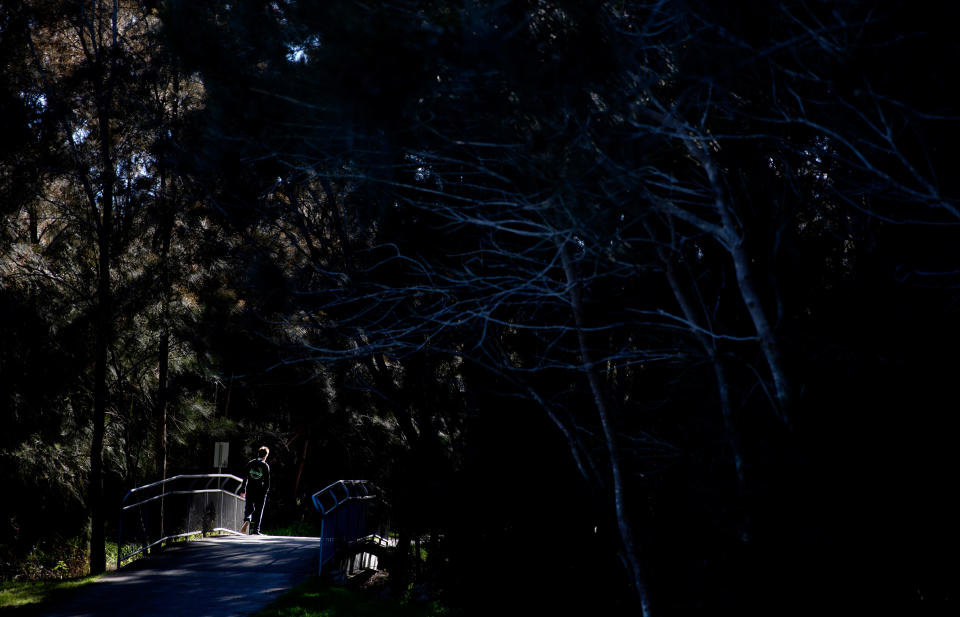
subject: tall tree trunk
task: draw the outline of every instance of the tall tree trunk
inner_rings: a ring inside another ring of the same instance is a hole
[[[737,494],[741,501],[740,537],[746,542],[750,537],[750,516],[746,504],[742,503],[748,492],[743,462],[743,450],[739,432],[734,423],[729,384],[725,369],[716,340],[707,334],[709,327],[699,316],[703,312],[695,310],[693,304],[680,282],[673,261],[662,251],[658,251],[660,258],[664,265],[668,282],[693,334],[703,348],[709,359],[713,369],[725,435],[732,454],[737,486]]]
[[[94,409],[91,447],[90,501],[91,523],[90,571],[94,574],[104,573],[106,566],[105,533],[106,511],[103,489],[103,453],[106,412],[108,401],[107,374],[108,350],[113,337],[112,285],[110,278],[114,229],[114,194],[116,179],[112,147],[113,136],[111,128],[113,82],[116,77],[115,54],[118,48],[118,0],[114,0],[111,21],[112,40],[109,52],[109,68],[105,78],[101,77],[94,84],[94,93],[96,101],[99,138],[100,178],[100,193],[97,237],[98,243],[98,274],[97,295],[98,305],[95,338]],[[95,23],[99,21],[95,13],[93,17]]]
[[[168,390],[169,345],[170,339],[169,326],[165,323],[168,315],[168,307],[165,302],[163,309],[164,317],[163,331],[160,338],[158,354],[158,386],[156,412],[156,436],[157,442],[155,455],[156,467],[161,480],[165,480],[167,475],[167,424]]]
[[[643,617],[651,617],[653,613],[645,568],[641,558],[641,543],[634,532],[626,501],[622,465],[622,460],[612,416],[608,409],[594,359],[586,336],[580,277],[570,256],[567,244],[562,239],[558,241],[562,265],[566,277],[570,304],[574,319],[581,360],[589,385],[603,430],[605,444],[609,459],[613,492],[615,516],[626,562],[629,567],[633,586],[639,600]]]
[[[309,437],[305,437],[304,442],[303,449],[301,454],[296,477],[293,496],[295,501],[299,493],[299,489],[308,449],[309,441]]]
[[[779,344],[777,343],[773,328],[762,306],[753,278],[752,271],[746,251],[743,249],[742,242],[738,242],[731,252],[735,270],[737,283],[743,300],[752,319],[761,348],[773,379],[778,413],[781,419],[788,428],[792,427],[791,410],[792,394],[790,385],[787,379]]]
[[[103,449],[105,433],[105,423],[108,391],[106,377],[109,345],[112,337],[112,291],[110,277],[110,269],[113,220],[113,198],[112,163],[110,152],[109,116],[105,111],[100,115],[101,129],[101,154],[104,171],[101,185],[102,195],[100,203],[100,224],[98,234],[98,282],[97,291],[98,305],[95,338],[94,409],[91,449],[90,501],[91,519],[90,569],[92,574],[102,573],[105,569],[105,508],[103,492]]]
[[[168,385],[170,345],[170,290],[171,286],[170,275],[170,253],[173,225],[173,204],[176,200],[165,190],[168,185],[167,173],[161,172],[160,185],[163,191],[159,226],[160,242],[160,260],[161,312],[160,339],[158,345],[158,375],[157,398],[155,410],[156,436],[155,465],[161,480],[165,480],[167,476],[167,419],[169,403],[169,389]]]
[[[669,285],[691,331],[709,358],[713,369],[723,424],[728,444],[731,448],[739,492],[745,494],[745,481],[743,469],[742,447],[739,433],[734,425],[733,414],[726,371],[719,353],[717,342],[710,334],[710,325],[703,316],[703,311],[697,311],[680,281],[674,261],[661,247],[656,251],[664,269]],[[648,224],[646,228],[651,238],[655,239],[652,228]]]
[[[792,426],[790,415],[790,405],[792,401],[791,387],[787,378],[780,349],[774,331],[761,302],[754,279],[750,259],[744,246],[744,239],[734,216],[716,163],[709,151],[705,142],[685,139],[687,150],[699,161],[706,174],[714,195],[714,207],[720,216],[721,242],[729,251],[734,267],[738,289],[752,321],[759,343],[773,381],[776,400],[776,410],[781,419],[788,428]]]
[[[753,275],[753,267],[744,245],[744,238],[731,205],[727,189],[711,149],[713,142],[709,135],[673,116],[664,105],[660,111],[647,110],[654,121],[675,132],[692,158],[697,161],[706,175],[713,202],[712,207],[720,220],[719,224],[705,220],[698,215],[667,200],[658,200],[668,213],[696,226],[719,242],[728,252],[733,262],[738,290],[749,315],[774,385],[774,409],[788,429],[792,427],[791,413],[792,391],[774,329],[763,307]]]

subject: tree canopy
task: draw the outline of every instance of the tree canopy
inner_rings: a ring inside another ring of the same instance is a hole
[[[782,0],[770,4],[549,0],[244,1],[0,1],[0,110],[6,124],[0,148],[0,369],[1,457],[11,492],[32,496],[0,505],[0,572],[6,576],[49,576],[66,541],[75,570],[103,571],[119,499],[128,488],[182,471],[209,470],[213,442],[230,441],[232,470],[267,443],[279,486],[267,510],[286,522],[309,519],[308,494],[339,478],[362,477],[383,486],[401,546],[417,546],[389,567],[395,595],[431,599],[466,614],[547,608],[651,616],[723,611],[788,613],[893,601],[916,607],[948,605],[953,593],[947,559],[956,547],[947,496],[952,348],[958,341],[955,243],[960,211],[952,144],[960,126],[942,67],[959,55],[950,30],[956,10],[856,0],[840,3]]]

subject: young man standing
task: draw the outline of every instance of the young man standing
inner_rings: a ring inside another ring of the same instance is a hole
[[[252,521],[253,525],[251,535],[261,535],[260,528],[266,499],[270,486],[270,467],[266,462],[269,452],[269,447],[261,446],[258,451],[257,458],[250,460],[247,464],[243,481],[238,491],[241,497],[246,497],[244,512],[244,522],[240,529],[241,533],[247,533]]]

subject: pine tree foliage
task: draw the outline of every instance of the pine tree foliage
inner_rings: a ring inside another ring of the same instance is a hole
[[[393,593],[426,595],[486,615],[519,588],[553,591],[526,595],[517,607],[647,615],[822,610],[829,598],[862,599],[880,583],[904,602],[947,602],[949,578],[934,563],[956,543],[941,541],[949,432],[941,427],[956,331],[955,233],[960,209],[952,152],[958,124],[935,61],[955,59],[954,9],[788,0],[766,4],[545,0],[250,2],[24,0],[0,3],[0,112],[6,124],[0,151],[0,406],[0,458],[16,486],[35,496],[36,511],[2,504],[3,572],[53,536],[91,536],[90,568],[98,571],[118,496],[139,482],[209,467],[207,452],[214,441],[231,441],[240,461],[262,442],[272,446],[278,519],[303,519],[310,492],[342,477],[367,477],[384,487],[401,544],[417,548],[389,563]],[[529,552],[551,567],[515,574]],[[67,529],[52,521],[82,512],[90,522]]]

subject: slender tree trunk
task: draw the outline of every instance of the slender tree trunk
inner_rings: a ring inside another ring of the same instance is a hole
[[[110,149],[109,115],[105,110],[100,114],[101,132],[101,153],[103,169],[103,179],[101,183],[102,197],[100,203],[100,223],[98,233],[98,282],[97,291],[98,305],[95,338],[94,409],[91,449],[90,501],[91,519],[91,538],[90,569],[92,574],[102,573],[105,569],[105,508],[103,492],[103,453],[107,399],[108,395],[106,377],[109,345],[112,337],[112,291],[110,277],[111,247],[113,232],[113,193],[114,187]]]
[[[156,441],[155,460],[156,468],[161,480],[165,480],[167,476],[167,420],[169,404],[169,389],[170,323],[170,290],[171,286],[170,275],[170,251],[173,229],[173,204],[176,198],[165,190],[168,185],[167,175],[165,171],[161,173],[160,185],[164,191],[160,206],[161,212],[159,227],[160,241],[160,263],[161,329],[158,347],[158,375],[157,398],[155,411],[156,425]]]
[[[167,425],[168,391],[169,347],[170,336],[168,326],[164,323],[159,345],[158,386],[156,416],[156,436],[157,440],[156,455],[156,467],[161,480],[165,480],[167,475]],[[169,310],[164,305],[164,314]]]
[[[410,573],[411,549],[412,541],[411,532],[404,526],[399,529],[398,534],[398,541],[394,550],[390,572],[391,593],[396,597],[402,597],[407,591],[410,581]]]
[[[92,574],[103,573],[106,568],[105,534],[106,512],[103,489],[103,454],[106,412],[108,401],[107,374],[108,352],[113,336],[113,306],[111,277],[112,245],[114,234],[114,195],[116,179],[112,146],[113,137],[111,126],[113,87],[116,72],[114,52],[118,50],[118,0],[114,0],[111,18],[111,33],[110,58],[101,60],[109,66],[106,78],[99,78],[94,84],[99,136],[100,180],[99,184],[101,192],[97,235],[98,245],[98,276],[97,295],[98,305],[95,338],[94,405],[91,447],[90,499],[91,527],[90,570]],[[92,18],[95,22],[99,21],[95,13]]]
[[[781,353],[772,327],[763,308],[754,282],[748,257],[740,242],[731,251],[739,291],[753,322],[760,345],[773,379],[779,416],[787,427],[792,427],[790,408],[792,396],[791,388],[786,376]]]
[[[645,568],[641,559],[641,544],[634,532],[627,505],[623,478],[621,454],[617,441],[613,420],[606,404],[601,382],[586,335],[580,278],[570,257],[567,245],[560,239],[559,244],[561,259],[569,290],[569,299],[574,318],[581,359],[603,430],[605,443],[609,458],[616,520],[625,557],[632,579],[632,583],[639,600],[643,617],[649,617],[653,615]]]
[[[686,139],[687,150],[697,158],[706,173],[714,195],[714,206],[721,218],[722,242],[729,252],[733,262],[739,292],[749,314],[774,384],[777,412],[783,422],[790,428],[791,422],[789,407],[792,397],[791,387],[787,379],[780,350],[771,324],[764,309],[754,280],[749,256],[744,246],[743,236],[731,211],[727,196],[715,162],[703,143],[695,143]]]
[[[229,413],[229,407],[231,398],[232,390],[233,376],[233,372],[231,369],[231,374],[229,379],[225,398],[224,413],[224,418],[228,417]]]
[[[660,252],[660,258],[664,265],[669,284],[685,318],[690,325],[692,333],[701,345],[711,362],[715,377],[723,424],[728,443],[731,448],[734,461],[734,466],[740,494],[745,493],[745,479],[743,473],[742,448],[739,435],[734,425],[732,409],[729,392],[729,384],[716,342],[704,332],[709,330],[708,325],[703,323],[679,280],[675,266],[668,256]]]
[[[93,428],[90,453],[91,467],[88,493],[91,519],[90,554],[90,574],[98,574],[105,571],[105,508],[103,492],[103,449],[105,430],[105,413],[107,402],[106,374],[107,354],[107,332],[109,321],[106,315],[109,310],[109,289],[101,289],[98,295],[99,301],[95,348],[94,399],[94,409]]]
[[[293,497],[296,500],[299,493],[299,488],[307,454],[309,442],[309,437],[305,437],[303,449],[301,455],[295,482],[294,493]]]
[[[668,256],[659,251],[661,260],[664,264],[668,282],[685,317],[691,327],[691,331],[698,340],[710,360],[713,369],[725,435],[732,454],[737,486],[737,494],[741,503],[740,537],[745,541],[749,541],[751,534],[751,519],[748,506],[744,501],[748,494],[748,489],[743,462],[743,450],[739,432],[734,423],[729,384],[724,365],[719,353],[717,342],[704,332],[709,328],[698,316],[701,312],[694,310],[693,304],[680,283],[675,266]]]
[[[88,13],[85,2],[78,4],[79,13],[76,17],[77,47],[82,53],[96,112],[97,137],[97,164],[93,165],[85,157],[73,135],[77,124],[68,116],[61,119],[61,127],[66,134],[75,167],[74,171],[89,205],[97,261],[94,335],[93,412],[90,451],[90,474],[88,480],[88,505],[91,523],[89,564],[91,573],[102,573],[106,568],[105,535],[106,509],[104,501],[104,468],[103,453],[106,434],[106,418],[109,394],[107,385],[108,353],[114,337],[113,294],[111,279],[112,247],[115,235],[114,212],[116,173],[113,157],[113,135],[110,121],[113,114],[114,85],[118,77],[117,56],[119,49],[119,0],[113,0],[110,15],[109,43],[103,40],[102,10],[93,2]],[[33,40],[32,28],[27,31],[27,42],[51,105],[58,97]],[[72,103],[67,102],[63,107],[70,110]]]
[[[728,252],[733,262],[738,290],[747,309],[774,385],[775,411],[786,426],[792,428],[791,412],[792,392],[774,330],[760,300],[760,296],[753,278],[753,267],[744,245],[744,238],[731,207],[724,182],[710,149],[711,143],[709,137],[667,113],[651,112],[651,117],[666,128],[676,132],[688,153],[699,163],[707,177],[713,197],[713,208],[720,219],[719,225],[708,222],[693,213],[671,203],[667,207],[668,212],[699,227],[720,242]]]

